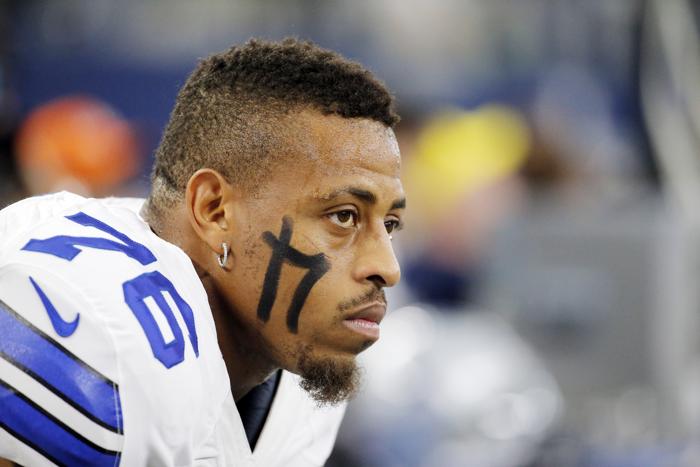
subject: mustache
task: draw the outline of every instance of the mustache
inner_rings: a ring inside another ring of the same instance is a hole
[[[386,306],[387,302],[384,290],[381,288],[374,287],[371,289],[359,296],[340,303],[338,306],[338,311],[343,312],[348,311],[365,304],[368,304],[374,302],[379,302],[385,304]]]

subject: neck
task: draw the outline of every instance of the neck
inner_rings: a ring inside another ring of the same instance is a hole
[[[237,312],[229,307],[216,286],[213,279],[206,273],[202,274],[199,268],[195,266],[206,290],[216,327],[218,344],[223,356],[229,377],[232,393],[236,403],[252,389],[263,382],[279,368],[268,358],[261,345],[262,339],[257,335],[251,335],[244,323],[239,320]]]
[[[204,255],[212,253],[206,248],[202,251],[202,242],[196,241],[197,237],[186,220],[186,216],[175,208],[167,222],[155,218],[146,206],[141,214],[149,224],[154,233],[165,240],[180,247],[190,258],[206,292],[216,328],[218,344],[225,362],[231,386],[231,391],[236,402],[246,395],[252,388],[262,383],[278,368],[267,355],[262,344],[263,340],[259,335],[250,332],[250,327],[241,321],[239,313],[229,305],[212,276],[202,264],[207,264]]]

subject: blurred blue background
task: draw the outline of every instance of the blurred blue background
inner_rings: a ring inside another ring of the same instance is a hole
[[[531,466],[700,466],[700,364],[699,355],[700,203],[700,2],[693,0],[287,0],[18,1],[0,1],[0,207],[28,195],[67,188],[95,195],[147,195],[151,160],[178,90],[199,58],[254,36],[275,39],[291,35],[307,38],[367,65],[395,92],[402,121],[396,129],[404,160],[404,179],[409,201],[408,228],[395,240],[403,266],[403,284],[391,294],[393,310],[383,326],[383,339],[364,356],[366,387],[350,407],[329,466]]]

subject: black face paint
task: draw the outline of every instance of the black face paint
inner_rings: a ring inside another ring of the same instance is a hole
[[[272,307],[275,301],[283,263],[286,262],[295,266],[308,269],[298,286],[294,294],[287,313],[287,327],[293,333],[298,332],[298,321],[301,310],[312,287],[330,268],[330,264],[323,253],[312,255],[307,255],[290,246],[293,221],[285,215],[282,220],[282,227],[278,238],[268,231],[264,232],[262,236],[265,241],[272,249],[272,253],[266,273],[257,312],[258,318],[265,322],[269,320]]]

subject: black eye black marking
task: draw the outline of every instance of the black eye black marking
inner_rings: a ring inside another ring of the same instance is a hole
[[[323,253],[312,255],[306,255],[290,245],[293,222],[288,216],[282,218],[282,227],[278,238],[271,232],[267,231],[262,234],[264,241],[272,248],[272,253],[265,276],[257,313],[258,318],[264,322],[268,322],[276,297],[283,263],[288,263],[308,270],[300,282],[294,294],[287,312],[287,326],[291,333],[298,332],[298,323],[301,310],[311,289],[315,284],[330,268],[330,264]]]

